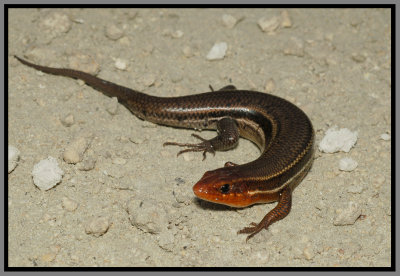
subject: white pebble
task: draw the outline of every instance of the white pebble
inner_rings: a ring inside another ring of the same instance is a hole
[[[72,212],[76,210],[78,208],[79,204],[77,202],[66,197],[65,196],[62,200],[62,205],[65,210]]]
[[[215,43],[207,55],[207,60],[216,60],[223,59],[226,53],[227,49],[227,43],[223,42],[219,42],[221,43]]]
[[[340,208],[335,211],[336,213],[333,224],[337,226],[349,225],[353,225],[357,219],[358,219],[361,214],[361,209],[358,205],[357,203],[350,201],[345,208]]]
[[[87,149],[90,143],[92,138],[92,134],[87,134],[78,137],[73,140],[66,148],[64,152],[63,157],[64,161],[71,164],[75,164],[79,162],[83,159],[83,155]]]
[[[86,224],[85,231],[86,233],[94,236],[97,237],[104,235],[108,230],[110,226],[110,222],[108,218],[106,217],[99,217],[93,219]]]
[[[357,169],[358,163],[356,161],[351,158],[347,157],[343,158],[339,161],[339,170],[344,171],[353,171],[356,167]]]
[[[231,15],[227,14],[223,14],[222,17],[222,21],[223,23],[226,27],[231,29],[232,28],[237,24],[238,20],[239,19],[237,19]]]
[[[64,173],[58,165],[57,160],[53,157],[50,156],[46,159],[42,160],[34,166],[32,173],[34,183],[39,189],[44,190],[49,190],[60,182]]]
[[[266,18],[264,17],[258,20],[258,24],[261,29],[263,32],[267,32],[269,34],[274,34],[275,30],[279,27],[280,23],[280,18],[276,16],[275,16],[271,18]]]
[[[338,131],[336,126],[327,130],[325,136],[321,141],[319,145],[319,150],[323,152],[330,153],[339,152],[337,151],[349,152],[351,148],[355,145],[356,141],[357,141],[358,135],[357,131],[353,132],[346,128],[339,129]]]
[[[8,173],[11,173],[15,168],[17,166],[20,155],[20,152],[16,147],[8,145]]]
[[[114,66],[118,69],[122,71],[125,71],[127,68],[127,61],[122,59],[117,58],[115,61],[115,62]]]
[[[381,134],[380,138],[383,140],[388,141],[392,138],[391,137],[389,134],[385,133],[383,134]]]

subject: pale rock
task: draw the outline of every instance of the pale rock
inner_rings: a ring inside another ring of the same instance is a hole
[[[8,173],[10,173],[14,170],[18,163],[20,156],[20,152],[16,147],[8,145]]]
[[[49,156],[47,159],[42,160],[34,166],[32,173],[34,183],[39,189],[44,190],[48,190],[52,188],[58,184],[61,180],[64,173],[61,168],[59,168],[57,161],[54,157]]]
[[[208,61],[209,60],[219,60],[224,58],[226,54],[227,48],[228,48],[227,43],[223,42],[219,42],[221,43],[215,43],[209,52],[206,57]]]
[[[336,125],[326,131],[325,135],[321,141],[319,145],[319,149],[321,152],[332,153],[340,151],[349,152],[351,148],[355,145],[356,141],[357,141],[358,135],[357,131],[353,132],[346,128],[339,129],[338,131]]]

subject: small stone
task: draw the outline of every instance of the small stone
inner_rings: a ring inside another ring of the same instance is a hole
[[[100,66],[91,56],[80,53],[78,53],[68,58],[69,63],[69,67],[76,70],[83,71],[92,75],[96,75],[98,74],[100,70]]]
[[[142,77],[141,81],[145,86],[150,87],[155,84],[156,79],[154,75],[152,74],[146,74]]]
[[[291,18],[290,20],[289,14],[287,10],[285,10],[281,12],[281,27],[288,28],[290,28],[292,25]]]
[[[347,190],[350,193],[357,194],[361,194],[363,192],[364,188],[363,186],[359,185],[352,185],[348,187]]]
[[[337,226],[349,225],[353,225],[358,218],[360,217],[361,213],[361,209],[358,205],[357,203],[350,201],[345,208],[340,208],[335,211],[336,215],[333,224]]]
[[[300,39],[295,37],[291,37],[290,39],[283,50],[284,54],[287,55],[291,55],[301,57],[305,56],[304,55],[304,41]]]
[[[138,10],[130,9],[125,9],[124,12],[126,16],[127,16],[129,20],[134,20],[138,14]]]
[[[375,188],[376,186],[377,190],[379,188],[385,183],[386,179],[384,175],[380,174],[378,175],[377,175],[373,178],[372,182]]]
[[[163,158],[170,157],[171,156],[170,152],[166,151],[167,150],[162,150],[161,152],[160,150],[160,154]]]
[[[183,50],[182,50],[184,55],[188,58],[193,56],[193,52],[191,48],[192,47],[186,46],[184,46]]]
[[[183,37],[184,34],[183,31],[179,30],[175,30],[177,31],[172,32],[171,36],[174,38],[179,38]]]
[[[71,19],[74,23],[83,24],[85,23],[84,19],[80,18],[73,18]]]
[[[83,160],[80,165],[78,169],[82,171],[89,171],[95,168],[96,160],[92,157],[88,157],[88,158]]]
[[[108,218],[106,217],[99,217],[93,219],[86,224],[85,230],[86,234],[89,234],[96,237],[99,237],[105,234],[108,230],[110,226],[110,222]]]
[[[8,148],[8,173],[11,173],[15,168],[18,164],[18,163],[20,156],[20,152],[16,147],[9,145]]]
[[[108,100],[108,103],[106,107],[107,112],[111,115],[116,115],[117,113],[119,104],[118,103],[118,98],[116,97],[112,97],[112,98]]]
[[[387,216],[391,216],[391,206],[386,206],[384,209],[385,213]]]
[[[118,41],[122,46],[127,47],[131,47],[131,42],[129,38],[130,37],[123,36],[125,37],[120,38]]]
[[[280,23],[280,18],[276,16],[270,18],[266,18],[264,17],[258,20],[258,24],[262,31],[267,33],[270,34],[274,34],[276,29],[279,27]]]
[[[358,163],[356,161],[351,158],[347,157],[343,158],[339,161],[339,170],[344,171],[353,171],[356,167],[357,169]]]
[[[69,127],[73,125],[74,123],[74,117],[70,112],[69,114],[62,118],[61,121],[61,122],[64,126]]]
[[[356,53],[353,53],[352,55],[352,59],[357,62],[360,63],[364,62],[366,59],[366,57],[364,55]]]
[[[163,29],[161,33],[163,36],[171,36],[172,34],[172,30],[167,28],[168,29]]]
[[[48,190],[52,188],[58,184],[61,180],[64,173],[59,167],[56,159],[50,156],[46,159],[42,160],[34,166],[32,173],[34,183],[39,189],[44,190]]]
[[[58,254],[60,252],[61,248],[62,247],[58,244],[54,244],[49,247],[51,251],[55,253],[56,254]]]
[[[315,254],[315,253],[312,247],[310,246],[308,246],[304,248],[303,253],[303,254],[307,261],[308,260],[312,260],[314,258]]]
[[[70,199],[66,197],[65,196],[62,200],[62,205],[65,210],[72,212],[76,210],[78,208],[79,204],[73,200]]]
[[[175,71],[174,71],[172,72],[171,72],[170,76],[171,80],[173,83],[177,83],[181,81],[182,81],[183,77],[181,74]]]
[[[40,223],[47,222],[51,220],[54,220],[55,218],[55,217],[47,213],[45,213],[42,217],[40,221]]]
[[[39,61],[43,61],[47,59],[45,58],[52,60],[56,59],[57,56],[56,51],[52,50],[51,50],[48,48],[43,48],[34,47],[27,49],[27,50],[24,55],[27,59],[33,61],[37,61],[37,63],[42,63]],[[40,75],[39,71],[35,72],[39,75]],[[51,64],[47,64],[50,66],[51,66]]]
[[[172,251],[175,245],[175,239],[174,234],[170,231],[164,231],[159,234],[158,241],[157,241],[159,246],[164,249],[168,251]]]
[[[187,153],[183,153],[182,155],[185,161],[190,162],[188,161],[192,161],[194,160],[194,156],[193,153],[189,152],[185,152]]]
[[[178,178],[177,184],[174,185],[173,190],[173,195],[178,204],[179,203],[187,205],[192,201],[193,197],[192,193],[188,193],[187,189],[186,189],[185,185],[181,185],[185,182],[182,179]],[[183,181],[183,183],[180,183],[180,181]],[[180,207],[179,204],[178,207]]]
[[[207,60],[219,60],[224,58],[226,54],[227,48],[227,43],[223,42],[219,42],[221,43],[215,43],[214,45],[206,56]]]
[[[118,157],[117,157],[113,159],[112,162],[113,164],[122,165],[126,164],[127,161],[125,159]]]
[[[355,145],[356,141],[357,141],[358,135],[357,131],[353,132],[346,128],[339,129],[338,131],[336,125],[326,131],[325,135],[321,141],[319,145],[319,149],[321,152],[330,153],[339,152],[337,151],[349,152],[351,148]]]
[[[222,17],[222,19],[223,25],[230,29],[234,27],[237,24],[238,20],[234,17],[231,15],[227,14],[223,14]]]
[[[143,199],[139,200],[135,198],[133,198],[127,202],[127,211],[129,215],[129,219],[132,225],[148,233],[157,234],[163,231],[167,230],[169,218],[166,209],[158,202],[150,198]]]
[[[385,133],[383,134],[381,134],[380,138],[383,140],[388,141],[392,138],[391,137],[389,134]]]
[[[50,262],[54,261],[55,257],[56,259],[57,254],[53,252],[52,252],[42,255],[40,259],[45,262]]]
[[[124,31],[117,26],[113,24],[112,25],[108,25],[105,30],[105,33],[108,38],[112,40],[116,40],[120,38],[124,35]]]
[[[124,71],[126,70],[128,65],[126,64],[128,64],[127,61],[119,58],[115,60],[115,62],[114,66],[119,70]]]
[[[67,33],[71,28],[72,24],[70,20],[67,15],[67,14],[59,12],[51,12],[40,20],[39,25],[55,34]]]
[[[324,37],[326,41],[332,42],[334,37],[334,34],[332,33],[326,33]]]
[[[154,45],[150,44],[146,44],[143,49],[144,54],[147,55],[151,55],[153,53],[154,49]]]
[[[265,91],[266,93],[270,93],[274,91],[276,87],[275,82],[271,77],[267,82],[265,87]]]
[[[87,134],[83,134],[75,138],[65,149],[63,156],[64,161],[71,164],[75,164],[79,162],[83,159],[83,155],[89,146],[93,137],[94,136],[91,133]]]

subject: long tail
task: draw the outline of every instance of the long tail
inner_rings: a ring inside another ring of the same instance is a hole
[[[59,68],[55,68],[38,65],[34,64],[16,56],[13,56],[23,64],[36,69],[43,72],[55,75],[59,75],[82,80],[88,85],[92,87],[106,95],[110,97],[117,97],[122,104],[126,104],[129,100],[136,96],[142,97],[144,94],[140,92],[121,86],[99,78],[84,72],[76,70],[71,69]]]

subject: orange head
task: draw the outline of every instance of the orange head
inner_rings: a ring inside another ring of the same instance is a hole
[[[248,189],[246,184],[240,182],[240,178],[234,167],[225,167],[212,171],[206,172],[200,180],[193,186],[193,190],[196,196],[204,200],[220,204],[222,204],[234,207],[244,207],[256,203],[250,194],[248,194]]]

